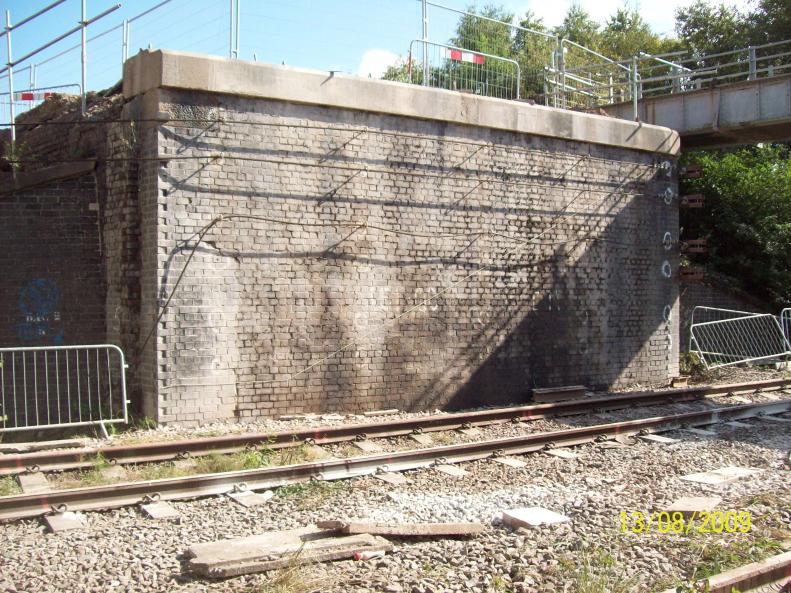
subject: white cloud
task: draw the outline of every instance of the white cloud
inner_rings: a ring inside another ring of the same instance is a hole
[[[399,59],[399,55],[387,50],[374,48],[366,51],[362,57],[356,73],[360,76],[377,78],[381,78],[388,66],[395,64]]]

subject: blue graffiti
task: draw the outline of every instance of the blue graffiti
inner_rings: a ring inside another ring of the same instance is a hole
[[[20,312],[24,318],[23,322],[17,325],[17,335],[20,340],[27,342],[47,342],[57,345],[64,344],[64,331],[61,325],[61,316],[59,310],[59,305],[61,298],[60,290],[54,280],[38,278],[31,281],[20,291],[18,304]]]
[[[48,315],[54,312],[60,299],[60,292],[55,282],[51,280],[38,278],[32,281],[20,291],[19,304],[19,309],[23,314],[35,316],[44,315]]]

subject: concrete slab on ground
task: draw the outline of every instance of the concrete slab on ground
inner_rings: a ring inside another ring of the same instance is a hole
[[[126,478],[127,474],[126,470],[123,466],[114,465],[102,468],[100,471],[102,477],[106,480],[122,480]]]
[[[664,510],[670,513],[680,512],[685,517],[689,517],[704,512],[710,512],[723,501],[720,497],[683,497],[676,500]]]
[[[433,438],[430,434],[419,433],[415,434],[411,434],[409,439],[411,439],[419,444],[426,446],[430,446],[434,444]]]
[[[740,429],[751,428],[753,427],[749,424],[737,421],[727,421],[719,425],[727,429]]]
[[[353,445],[365,453],[373,454],[374,453],[378,453],[383,451],[382,447],[377,442],[370,440],[366,439],[362,440],[353,441]]]
[[[463,477],[469,474],[467,471],[455,465],[445,464],[441,464],[434,466],[436,470],[451,476],[456,477]]]
[[[346,534],[363,534],[380,535],[390,537],[420,537],[443,536],[452,537],[478,535],[484,531],[484,525],[480,523],[397,523],[375,522],[351,522],[335,520],[317,521],[317,527],[336,530]]]
[[[686,432],[699,436],[706,437],[716,437],[718,436],[716,432],[698,428],[690,427],[688,428],[680,429]]]
[[[173,506],[166,502],[154,502],[147,504],[142,504],[141,509],[149,519],[162,520],[180,519],[180,513]]]
[[[22,473],[17,475],[17,481],[24,494],[32,494],[48,492],[52,489],[44,472],[31,472],[29,473]]]
[[[57,449],[72,448],[79,448],[87,446],[85,440],[81,439],[63,439],[61,440],[35,442],[11,443],[4,443],[0,444],[0,454],[24,453],[31,452]]]
[[[330,452],[318,445],[314,444],[306,445],[307,452],[313,459],[318,461],[331,460],[336,460],[336,457],[332,456]]]
[[[763,421],[767,421],[781,423],[791,423],[791,419],[778,416],[770,415],[763,416],[759,416],[758,419]]]
[[[499,457],[494,457],[493,461],[513,468],[520,469],[526,467],[527,463],[524,461],[515,457],[507,456],[503,456]]]
[[[365,412],[364,411],[363,415],[369,417],[376,417],[390,415],[394,415],[399,413],[399,409],[385,409],[383,410],[377,410]]]
[[[58,513],[44,516],[44,520],[51,531],[55,533],[69,530],[85,528],[87,523],[84,516],[75,512],[67,511],[68,512]]]
[[[482,432],[478,428],[474,427],[467,428],[462,428],[458,430],[458,432],[470,438],[476,438],[481,436]]]
[[[704,472],[690,474],[680,477],[684,480],[710,485],[725,485],[736,481],[741,478],[759,473],[760,470],[733,466],[730,466]]]
[[[410,483],[410,480],[405,476],[403,474],[391,472],[383,472],[374,475],[374,477],[380,480],[393,485],[404,485]]]
[[[671,444],[679,442],[678,439],[675,439],[656,434],[640,435],[639,439],[649,442],[660,444]]]
[[[502,521],[505,525],[514,529],[535,527],[543,525],[549,525],[571,521],[566,516],[542,507],[526,507],[503,511],[502,516]]]
[[[244,490],[242,491],[231,492],[227,495],[236,502],[248,508],[250,508],[267,503],[275,494],[270,490],[259,493],[249,490]]]
[[[548,449],[544,451],[545,454],[560,458],[569,460],[578,458],[579,455],[568,449],[562,448],[555,448],[551,449]],[[622,447],[623,445],[618,444]]]

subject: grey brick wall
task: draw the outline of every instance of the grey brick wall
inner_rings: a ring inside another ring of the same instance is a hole
[[[269,416],[287,412],[403,408],[463,407],[520,401],[531,387],[582,383],[596,387],[665,381],[678,372],[677,202],[665,203],[660,194],[677,183],[657,166],[665,158],[641,152],[416,119],[183,91],[164,91],[160,108],[174,118],[158,131],[159,161],[154,185],[149,172],[141,175],[142,245],[156,248],[156,278],[143,278],[143,328],[156,313],[145,299],[157,290],[161,305],[172,291],[202,227],[222,215],[195,252],[156,334],[156,369],[145,373],[144,397],[162,422],[198,423],[213,419]],[[662,246],[665,232],[670,232],[673,245]],[[663,262],[670,265],[670,279],[663,274]]]
[[[80,178],[54,182],[35,188],[0,195],[0,322],[0,346],[44,346],[66,344],[103,342],[105,334],[105,301],[101,237],[99,232],[100,212],[95,176],[87,175]]]

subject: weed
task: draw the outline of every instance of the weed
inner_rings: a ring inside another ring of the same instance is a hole
[[[584,550],[575,556],[574,560],[565,560],[560,563],[560,567],[563,571],[563,575],[571,584],[569,591],[573,593],[628,593],[638,588],[639,580],[633,576],[627,576],[626,572],[619,567],[614,557],[606,550],[599,548]]]
[[[21,493],[21,489],[18,484],[16,480],[11,476],[0,478],[0,496],[9,496],[19,494]]]
[[[320,590],[320,581],[317,579],[312,579],[307,576],[308,572],[307,567],[299,560],[304,548],[300,548],[292,557],[288,565],[273,572],[268,580],[262,584],[248,589],[248,593],[307,593],[313,591]]]
[[[147,416],[140,417],[134,418],[130,424],[130,428],[137,430],[154,430],[157,426],[157,422],[153,419]]]
[[[433,433],[433,439],[436,445],[448,445],[454,443],[454,438],[453,434],[447,431],[443,431],[441,432]]]
[[[297,507],[301,510],[309,508],[315,508],[337,494],[342,494],[348,492],[352,486],[346,481],[327,482],[323,481],[313,480],[309,482],[293,484],[280,487],[277,491],[277,495],[281,497],[288,497],[297,500]]]
[[[683,354],[682,354],[679,361],[681,374],[690,376],[693,381],[710,381],[711,375],[697,353],[693,352],[688,352]]]
[[[513,590],[503,577],[499,575],[494,575],[490,583],[487,588],[487,593],[512,593]]]
[[[732,538],[726,541],[702,542],[693,541],[689,544],[693,551],[699,559],[690,577],[694,580],[706,578],[736,567],[762,560],[770,556],[781,552],[782,548],[779,542],[773,539],[765,537],[759,537],[754,539],[740,538]]]

